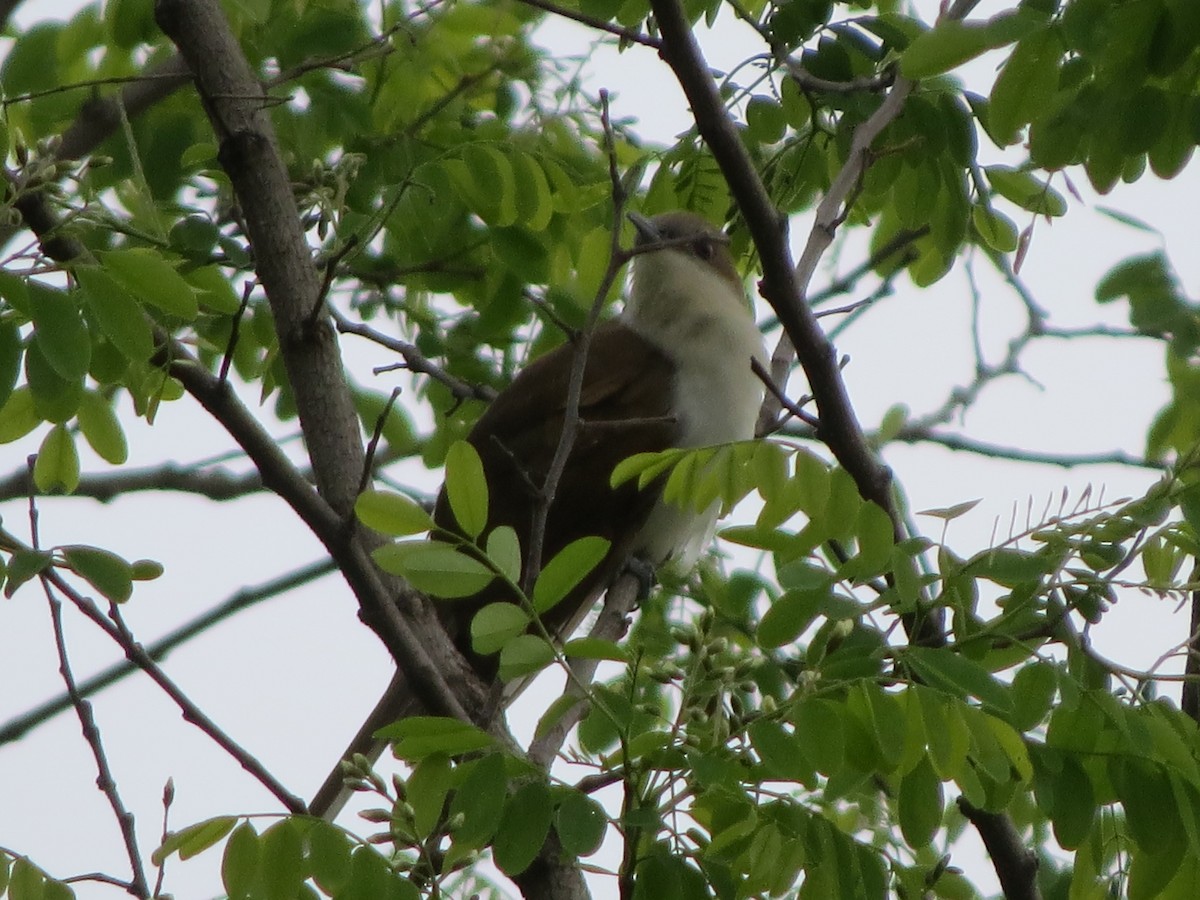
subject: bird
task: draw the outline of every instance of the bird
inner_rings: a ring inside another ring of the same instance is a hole
[[[668,561],[690,566],[712,539],[720,502],[700,512],[661,500],[661,481],[639,489],[633,480],[613,489],[609,477],[620,462],[638,453],[709,446],[752,438],[764,388],[751,363],[766,360],[762,337],[723,232],[695,212],[679,210],[648,217],[629,213],[636,232],[629,297],[621,314],[593,330],[584,363],[576,436],[547,510],[541,559],[548,560],[576,538],[596,535],[610,541],[606,555],[563,600],[542,615],[542,626],[564,641],[631,559],[655,568]],[[524,367],[479,417],[466,438],[480,456],[488,489],[488,520],[482,538],[501,524],[513,528],[523,551],[529,549],[538,496],[562,434],[579,341],[570,340]],[[513,598],[511,586],[499,579],[472,597],[436,603],[443,626],[484,679],[496,677],[495,657],[482,657],[470,647],[469,621],[486,603]],[[373,760],[385,745],[372,734],[404,712],[407,690],[400,671],[342,758],[361,752]],[[349,795],[338,769],[332,772],[309,805],[311,814],[333,819]],[[444,487],[435,506],[434,521],[444,532],[455,530]]]

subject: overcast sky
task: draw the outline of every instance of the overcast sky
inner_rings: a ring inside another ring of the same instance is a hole
[[[241,615],[170,656],[165,668],[217,722],[263,760],[291,790],[310,795],[389,679],[390,663],[381,645],[355,621],[353,600],[339,578],[329,578]],[[281,502],[265,496],[223,506],[181,495],[166,498],[144,495],[104,506],[87,501],[40,500],[42,543],[94,542],[131,558],[149,557],[165,562],[166,576],[139,588],[125,610],[136,633],[146,642],[238,590],[320,557],[322,550]],[[1024,360],[1035,383],[1015,377],[991,386],[972,409],[962,427],[978,439],[1051,451],[1142,450],[1147,424],[1166,400],[1161,346],[1151,341],[1044,342]],[[1091,296],[1098,277],[1119,259],[1165,245],[1193,297],[1200,282],[1192,209],[1200,182],[1195,167],[1169,184],[1151,177],[1102,199],[1091,196],[1082,173],[1071,173],[1084,197],[1061,222],[1040,225],[1021,276],[1058,325],[1085,325],[1098,315]],[[136,814],[144,849],[155,846],[163,783],[174,775],[178,792],[171,822],[177,827],[215,814],[242,811],[278,812],[275,802],[205,737],[184,722],[162,694],[139,676],[105,692],[95,699],[96,714],[125,802]],[[92,870],[120,871],[124,855],[111,813],[94,784],[94,768],[74,715],[62,715],[15,745],[0,747],[0,845],[24,852],[57,876]],[[962,267],[931,291],[917,291],[902,279],[896,292],[838,342],[851,361],[845,372],[855,406],[868,428],[898,401],[921,413],[941,404],[951,386],[970,379],[969,287]],[[930,447],[894,447],[886,453],[916,510],[980,498],[980,506],[950,527],[949,542],[964,556],[987,545],[997,524],[1005,536],[1011,511],[1032,501],[1038,515],[1047,497],[1103,485],[1109,498],[1142,492],[1155,478],[1150,473],[1107,467],[1066,470],[983,460]],[[0,604],[0,723],[61,690],[44,601],[34,585]],[[651,52],[634,47],[616,62],[606,53],[589,66],[590,84],[612,90],[614,115],[639,117],[641,135],[664,142],[689,125],[686,107],[668,72]],[[1151,596],[1125,595],[1094,636],[1098,648],[1130,665],[1146,666],[1185,634],[1186,614]],[[187,400],[163,406],[155,429],[123,419],[129,432],[132,465],[152,465],[166,458],[188,463],[228,449],[228,437]],[[1020,302],[980,261],[974,267],[983,300],[983,345],[994,362],[1023,322]],[[75,673],[82,678],[118,658],[112,646],[87,623],[71,620],[68,634]],[[216,853],[193,863],[171,863],[167,885],[183,899],[217,891]],[[370,367],[387,361],[355,340],[343,340],[357,377],[385,392],[396,382],[370,376]],[[590,36],[575,27],[554,24],[541,39],[558,54],[578,53]],[[17,468],[40,441],[41,433],[0,449],[0,476]],[[1097,213],[1108,205],[1153,222],[1163,236],[1142,234]],[[720,45],[708,47],[714,66],[729,65],[746,55],[724,31]],[[22,504],[0,506],[6,528],[26,534]],[[986,91],[996,60],[984,60],[966,75]],[[28,4],[19,17],[25,23],[68,4]],[[841,249],[841,270],[862,260],[860,243]],[[119,897],[114,890],[81,886],[78,897]],[[1125,321],[1120,303],[1103,311],[1115,325]],[[990,14],[1010,3],[982,3],[978,14]],[[104,463],[85,457],[86,471],[106,471]],[[802,237],[810,220],[798,217],[792,231]],[[934,521],[923,520],[931,538],[940,536]],[[828,268],[817,276],[817,288],[832,276]]]

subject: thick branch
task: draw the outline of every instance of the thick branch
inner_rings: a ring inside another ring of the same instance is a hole
[[[263,474],[264,483],[281,494],[322,540],[354,589],[364,621],[379,634],[431,712],[469,719],[468,708],[482,715],[482,691],[476,691],[478,703],[462,703],[466,685],[478,684],[423,598],[399,580],[385,577],[367,555],[378,540],[353,529],[352,511],[365,461],[358,423],[333,331],[323,307],[322,282],[302,230],[289,179],[265,108],[269,101],[235,39],[217,0],[158,0],[155,19],[187,60],[219,143],[219,156],[239,199],[260,280],[270,302],[280,346],[306,440],[320,497],[301,481],[274,444],[223,383],[193,364],[171,367],[192,394],[234,434]]]
[[[797,277],[787,242],[787,222],[771,200],[728,113],[679,3],[675,0],[652,0],[651,4],[664,41],[660,54],[673,70],[688,99],[700,133],[714,155],[745,218],[763,267],[762,294],[777,314],[796,351],[815,398],[821,422],[820,437],[855,480],[863,497],[894,513],[888,470],[874,456],[853,410],[838,367],[836,353],[803,297],[808,277]]]
[[[1009,818],[976,808],[963,798],[959,798],[958,807],[965,817],[975,826],[993,862],[1006,900],[1039,900],[1040,894],[1036,880],[1038,865],[1037,857],[1027,846]]]

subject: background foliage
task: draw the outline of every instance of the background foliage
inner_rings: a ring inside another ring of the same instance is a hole
[[[753,45],[742,64],[714,75],[723,105],[771,201],[800,233],[816,211],[854,258],[826,288],[799,281],[817,308],[850,302],[826,327],[867,330],[892,292],[928,288],[959,268],[992,267],[1021,301],[1025,321],[998,364],[978,356],[974,378],[925,415],[897,406],[867,429],[871,452],[918,441],[1067,464],[1105,460],[1164,472],[1144,496],[1112,502],[1098,493],[1067,497],[976,546],[949,546],[943,526],[966,513],[979,492],[924,516],[871,494],[827,431],[837,412],[818,400],[822,431],[794,418],[763,442],[631,463],[627,474],[670,470],[669,495],[704,507],[715,496],[738,508],[720,546],[690,577],[666,575],[624,640],[576,643],[572,656],[609,660],[567,753],[576,766],[546,769],[479,723],[420,716],[392,726],[401,776],[358,772],[377,809],[343,827],[309,819],[300,800],[259,772],[279,803],[265,819],[240,808],[201,823],[170,820],[162,837],[135,830],[115,787],[105,785],[128,851],[104,876],[140,896],[189,890],[154,875],[173,856],[215,855],[230,897],[467,895],[476,890],[568,897],[542,870],[592,865],[599,896],[974,897],[998,879],[1007,897],[1188,897],[1200,888],[1200,760],[1193,681],[1160,697],[1195,638],[1189,618],[1199,510],[1193,460],[1200,429],[1196,310],[1163,251],[1116,260],[1093,293],[1128,312],[1128,327],[1055,325],[1055,298],[1033,296],[1018,273],[1049,221],[1076,213],[1078,190],[1180,174],[1200,140],[1200,8],[1191,0],[1033,0],[978,13],[961,1],[936,16],[899,2],[685,2],[686,19],[714,38],[749,23]],[[616,168],[647,213],[684,206],[726,223],[749,278],[771,257],[727,159],[709,149],[706,120],[661,147],[619,112],[606,133],[600,95],[537,37],[547,17],[572,17],[632,54],[677,53],[663,2],[357,4],[335,0],[247,0],[222,7],[243,54],[267,90],[269,115],[320,288],[306,322],[332,320],[343,335],[360,447],[378,430],[373,493],[358,508],[370,528],[402,539],[424,528],[419,506],[450,448],[519,365],[582,325],[610,267]],[[138,666],[161,673],[124,624],[148,581],[170,584],[171,569],[111,553],[103,530],[44,547],[21,505],[49,494],[104,499],[150,489],[156,516],[170,521],[173,491],[221,500],[274,490],[318,533],[297,478],[311,474],[303,452],[271,459],[251,447],[257,426],[277,436],[341,427],[306,402],[288,358],[309,333],[281,320],[254,223],[262,217],[237,180],[236,159],[147,4],[117,0],[82,8],[71,20],[12,26],[3,66],[7,249],[0,281],[0,441],[36,454],[8,453],[2,568],[10,604],[65,604],[110,634]],[[1032,447],[989,447],[949,427],[998,379],[1016,374],[1043,341],[1109,336],[1112,365],[1132,339],[1158,342],[1172,394],[1147,433],[1144,456],[1052,457]],[[1166,597],[1184,609],[1161,665],[1146,673],[1096,653],[1089,637],[1121,597]],[[159,464],[130,467],[128,437],[181,403],[203,410],[255,464],[236,472],[193,457],[177,417]],[[22,822],[3,821],[0,890],[15,898],[69,896],[74,889],[21,854]],[[562,662],[507,612],[480,627],[511,677]],[[456,556],[419,552],[379,557],[421,590],[476,577]],[[351,341],[372,343],[416,373],[393,406]],[[956,867],[965,831],[981,836],[995,873]],[[958,68],[987,53],[1001,64],[978,79]],[[546,701],[536,710],[542,735],[567,706]],[[89,736],[102,781],[111,781],[102,743]],[[781,317],[762,304],[760,318],[774,339]],[[47,717],[36,709],[8,741]],[[865,154],[855,137],[880,126]]]

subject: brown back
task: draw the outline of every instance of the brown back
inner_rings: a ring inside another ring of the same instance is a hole
[[[578,617],[581,605],[589,602],[617,575],[633,548],[631,544],[659,497],[654,486],[641,491],[631,482],[613,491],[608,484],[615,465],[636,453],[663,450],[675,445],[680,427],[671,414],[673,363],[651,344],[617,321],[601,325],[594,332],[584,374],[579,413],[581,425],[548,515],[542,554],[543,565],[571,541],[595,534],[613,542],[608,556],[568,597],[542,617],[551,634]],[[486,410],[467,437],[480,455],[489,487],[489,530],[502,524],[514,528],[524,553],[528,553],[537,500],[531,485],[542,487],[562,432],[570,376],[575,357],[575,344],[567,343],[527,366]],[[470,655],[468,627],[471,616],[486,603],[513,598],[498,580],[475,597],[437,602],[445,623],[464,651]],[[443,489],[433,516],[439,525],[453,531],[453,518]],[[478,661],[486,669],[495,664]]]

